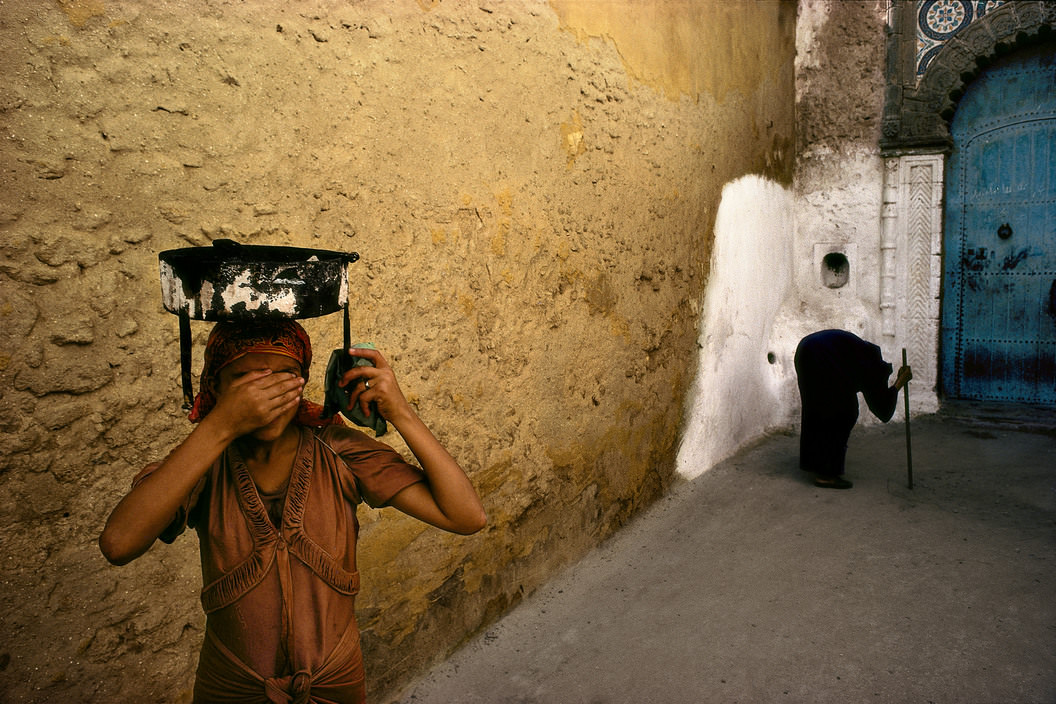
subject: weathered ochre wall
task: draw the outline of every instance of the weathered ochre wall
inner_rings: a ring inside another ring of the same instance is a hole
[[[782,354],[791,361],[798,339],[817,329],[838,328],[849,330],[881,345],[890,362],[898,352],[881,333],[881,216],[883,205],[884,164],[879,151],[884,93],[887,3],[882,0],[857,0],[849,3],[830,0],[806,0],[800,4],[799,52],[797,58],[797,152],[794,190],[796,195],[794,256],[796,292],[788,302],[784,318],[786,327]],[[824,286],[822,276],[824,255],[831,251],[844,253],[849,262],[848,284],[838,289]],[[788,379],[789,390],[798,403],[794,379]]]
[[[164,455],[190,429],[180,408],[176,322],[160,306],[157,253],[218,238],[358,251],[363,260],[351,266],[354,338],[375,342],[391,359],[407,395],[472,476],[489,510],[490,527],[469,539],[443,535],[388,511],[362,510],[360,619],[372,690],[381,697],[607,536],[671,482],[685,392],[696,370],[698,307],[705,289],[712,224],[723,184],[747,173],[792,181],[794,3],[754,0],[689,3],[658,1],[292,2],[63,0],[0,3],[0,457],[0,543],[4,565],[0,686],[11,701],[187,701],[202,630],[195,537],[187,535],[123,568],[108,567],[94,544],[104,519],[140,465]],[[321,357],[341,339],[337,316],[307,322]],[[198,354],[209,326],[195,324]],[[319,396],[319,363],[309,392]]]

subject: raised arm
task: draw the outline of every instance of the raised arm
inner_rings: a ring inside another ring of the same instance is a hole
[[[120,501],[111,514],[99,539],[100,549],[109,562],[120,565],[130,562],[148,550],[174,518],[197,484],[230,443],[238,437],[265,425],[299,404],[304,381],[298,377],[266,371],[255,371],[232,383],[227,392],[221,395],[216,406],[149,476],[142,480]]]
[[[406,399],[396,380],[394,373],[382,354],[376,350],[358,349],[349,350],[351,355],[369,358],[375,367],[356,367],[343,376],[341,386],[355,385],[352,403],[359,403],[364,413],[369,413],[369,404],[374,401],[380,414],[395,427],[419,462],[427,478],[427,482],[412,484],[395,495],[388,504],[409,515],[447,531],[462,534],[476,533],[486,525],[487,518],[479,497],[464,471],[417,415]]]

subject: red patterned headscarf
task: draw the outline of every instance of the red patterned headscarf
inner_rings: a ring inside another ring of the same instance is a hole
[[[293,359],[299,363],[304,379],[308,379],[312,357],[311,343],[308,335],[301,325],[292,320],[279,319],[259,322],[219,322],[213,329],[206,344],[203,369],[200,380],[200,390],[195,399],[189,418],[192,422],[199,422],[215,407],[217,400],[217,389],[220,371],[228,365],[246,355],[253,353],[265,353],[283,355]],[[322,406],[302,399],[296,420],[299,424],[318,427],[341,422],[336,415],[330,418],[322,418]]]

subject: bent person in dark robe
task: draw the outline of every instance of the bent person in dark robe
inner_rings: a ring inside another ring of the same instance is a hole
[[[908,365],[900,369],[894,384],[889,387],[887,381],[894,367],[883,359],[879,347],[849,332],[838,330],[826,330],[813,333],[802,339],[797,347],[794,360],[802,403],[802,420],[800,450],[800,468],[815,474],[815,485],[825,488],[851,489],[852,483],[843,478],[848,440],[859,415],[858,392],[862,393],[871,412],[885,424],[891,419],[897,406],[898,392],[913,376]]]

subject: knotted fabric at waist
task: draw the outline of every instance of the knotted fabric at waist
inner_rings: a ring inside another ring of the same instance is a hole
[[[226,647],[212,631],[208,630],[201,652],[194,692],[194,703],[200,704],[362,704],[365,700],[364,670],[358,628],[352,620],[338,644],[321,665],[313,670],[301,669],[291,675],[267,678],[261,677]]]
[[[267,701],[274,704],[307,704],[310,700],[312,680],[311,674],[304,670],[291,675],[273,678],[267,678],[264,682]]]

